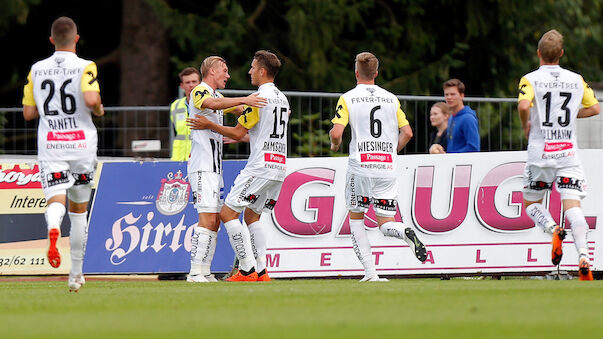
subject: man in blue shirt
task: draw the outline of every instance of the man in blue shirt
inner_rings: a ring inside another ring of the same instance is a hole
[[[475,111],[468,106],[464,105],[463,101],[465,90],[465,86],[459,79],[450,79],[443,84],[444,95],[446,103],[451,107],[452,113],[448,122],[448,138],[447,153],[480,152],[480,139],[477,116]]]

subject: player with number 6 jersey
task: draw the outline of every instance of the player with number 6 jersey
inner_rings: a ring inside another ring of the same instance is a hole
[[[50,42],[55,46],[55,53],[48,58],[34,64],[28,76],[23,98],[23,115],[26,120],[31,120],[39,117],[38,130],[38,159],[42,184],[47,203],[46,217],[49,243],[47,257],[51,266],[57,268],[61,265],[61,256],[57,246],[61,233],[60,227],[66,211],[66,200],[69,199],[69,215],[71,226],[69,239],[71,252],[71,268],[68,281],[69,290],[77,292],[85,282],[82,270],[87,234],[87,208],[96,166],[97,132],[90,113],[101,117],[104,113],[97,77],[97,69],[94,62],[76,56],[76,45],[79,39],[76,24],[69,17],[60,17],[52,23]]]
[[[349,124],[353,133],[349,147],[349,155],[345,194],[346,206],[349,211],[352,243],[356,255],[364,268],[365,276],[361,281],[387,281],[378,276],[364,222],[364,215],[372,203],[375,210],[378,225],[383,235],[400,239],[408,243],[417,258],[424,263],[426,259],[426,250],[412,229],[404,226],[401,222],[396,222],[394,217],[397,209],[398,187],[396,167],[397,153],[408,143],[413,134],[405,115],[396,96],[375,84],[375,79],[378,74],[378,60],[372,53],[364,52],[356,56],[355,65],[356,87],[341,96],[335,109],[335,116],[332,120],[333,126],[330,132],[331,150],[336,152],[341,145],[344,129]]]
[[[542,203],[546,193],[555,185],[561,196],[565,219],[570,222],[574,244],[579,255],[579,272],[580,280],[592,280],[587,243],[588,226],[579,203],[586,195],[586,182],[584,172],[577,153],[576,119],[590,117],[600,113],[600,106],[591,88],[586,84],[581,75],[562,68],[559,62],[564,53],[563,46],[563,37],[557,30],[550,30],[543,35],[538,44],[537,54],[540,62],[539,68],[521,78],[519,85],[518,110],[525,136],[528,137],[528,157],[524,172],[523,200],[526,211],[534,223],[552,236],[552,246],[551,257],[553,265],[560,265],[563,253],[562,246],[566,233],[563,224],[557,225],[549,212]]]

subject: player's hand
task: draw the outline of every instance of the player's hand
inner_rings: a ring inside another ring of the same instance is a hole
[[[446,153],[442,145],[438,144],[434,144],[430,147],[429,152],[431,154],[444,154]]]
[[[202,116],[196,115],[195,117],[191,117],[187,118],[187,126],[191,129],[195,130],[199,130],[208,129],[210,123],[208,119]]]
[[[336,152],[339,150],[340,144],[337,144],[331,143],[331,148],[330,146],[331,151]]]
[[[524,135],[526,139],[529,139],[529,135],[531,127],[531,123],[529,120],[523,127]]]
[[[260,107],[264,107],[267,103],[267,99],[262,97],[258,96],[258,93],[254,93],[246,97],[245,104],[249,106]]]
[[[224,136],[223,139],[223,143],[226,144],[230,144],[237,143],[240,141],[231,138],[229,137]]]

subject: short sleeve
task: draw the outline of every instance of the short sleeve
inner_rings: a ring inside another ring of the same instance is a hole
[[[22,103],[25,106],[36,106],[36,104],[33,93],[33,84],[31,76],[31,71],[30,71],[27,77],[27,81],[24,87],[24,91]]]
[[[193,106],[199,109],[202,109],[202,105],[203,103],[206,99],[211,97],[211,93],[209,89],[204,86],[200,85],[198,85],[192,90],[193,96]]]
[[[519,88],[518,86],[519,93],[518,98],[518,102],[523,100],[527,100],[531,103],[535,95],[534,90],[532,86],[526,77],[522,77],[519,83]]]
[[[593,90],[584,80],[582,80],[584,89],[584,95],[582,101],[582,105],[587,108],[596,105],[598,102]]]
[[[84,69],[81,81],[81,89],[82,93],[89,91],[100,92],[100,89],[98,81],[98,73],[96,63],[92,62]]]
[[[259,108],[245,105],[243,111],[241,115],[238,119],[238,123],[244,127],[249,130],[253,127],[258,123],[260,119]]]
[[[334,124],[339,124],[344,126],[348,126],[347,125],[349,121],[349,111],[343,96],[341,96],[338,101],[336,106],[335,113],[335,117],[330,121]]]
[[[407,125],[409,125],[409,123],[407,119],[405,114],[401,108],[401,107],[400,103],[398,99],[396,99],[398,107],[396,112],[398,124],[398,128],[401,128]]]

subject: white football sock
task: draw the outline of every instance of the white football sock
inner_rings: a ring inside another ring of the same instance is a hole
[[[373,257],[371,251],[371,246],[369,241],[367,232],[365,228],[363,219],[350,219],[350,224],[351,238],[353,246],[354,251],[359,260],[363,265],[366,277],[371,277],[377,275]]]
[[[205,276],[211,274],[211,263],[215,253],[217,238],[217,232],[208,229],[200,226],[195,226],[191,239],[191,265],[190,274],[193,275],[201,274]]]
[[[69,218],[71,222],[70,237],[69,236],[70,243],[71,263],[71,274],[75,276],[82,274],[83,263],[85,252],[88,232],[87,213],[78,213],[68,212]]]
[[[260,219],[257,222],[251,223],[248,227],[250,234],[250,238],[252,246],[253,253],[257,263],[256,269],[258,273],[262,271],[266,268],[266,252],[267,246],[266,235],[264,231],[264,226]]]
[[[244,271],[248,271],[256,266],[256,262],[251,245],[250,234],[248,228],[243,226],[238,219],[234,219],[223,224],[227,231],[231,245],[239,261],[239,268]]]
[[[47,225],[48,230],[49,232],[52,228],[56,228],[60,229],[61,224],[66,211],[65,205],[61,203],[57,202],[52,202],[47,208],[45,214]]]
[[[587,249],[587,237],[588,225],[584,216],[582,209],[579,207],[574,207],[565,211],[565,216],[571,224],[571,229],[574,242],[576,248],[579,252],[583,249]]]
[[[548,210],[544,208],[544,206],[540,203],[534,203],[525,208],[528,215],[534,222],[536,226],[541,227],[544,231],[548,233],[552,233],[556,224]]]
[[[391,221],[383,224],[379,227],[380,231],[386,236],[390,237],[394,237],[403,240],[407,240],[405,236],[404,230],[404,226],[402,223],[398,222],[391,222]]]

